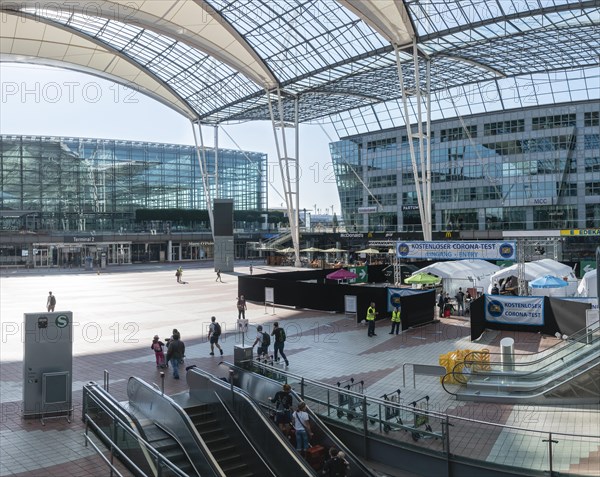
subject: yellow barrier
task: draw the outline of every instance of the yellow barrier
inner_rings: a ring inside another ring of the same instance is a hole
[[[472,350],[457,350],[440,355],[439,360],[439,364],[445,368],[447,373],[453,373],[444,378],[443,376],[440,380],[444,379],[444,383],[457,384],[464,384],[468,378],[466,375],[470,373],[469,372],[462,374],[464,366],[463,362],[466,356],[472,352]],[[489,350],[487,350],[487,355],[488,367],[489,365]]]

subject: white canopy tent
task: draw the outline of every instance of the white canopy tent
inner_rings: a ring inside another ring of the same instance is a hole
[[[551,259],[543,259],[532,262],[526,262],[524,265],[524,279],[528,282],[540,277],[547,275],[552,275],[563,279],[568,282],[568,287],[556,288],[536,289],[534,294],[548,296],[575,296],[578,282],[576,277],[571,267]],[[501,279],[505,279],[513,276],[518,278],[518,263],[509,267],[501,269],[492,275],[491,282],[488,287],[488,293],[490,293],[494,283],[498,283]]]
[[[454,296],[460,286],[465,292],[467,288],[481,288],[485,290],[489,284],[492,275],[500,269],[500,267],[484,260],[457,260],[455,261],[438,262],[427,266],[419,270],[415,273],[429,273],[442,278],[443,291],[448,292],[450,296]]]
[[[597,274],[597,270],[592,270],[586,273],[585,273],[578,287],[577,291],[579,296],[584,297],[597,297],[597,281],[598,279]]]

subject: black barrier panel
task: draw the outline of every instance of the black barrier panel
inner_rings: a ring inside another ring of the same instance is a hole
[[[325,311],[344,312],[345,295],[352,295],[357,297],[357,322],[365,321],[367,309],[373,301],[378,312],[377,320],[389,318],[390,314],[387,310],[387,301],[388,295],[386,287],[370,287],[366,285],[357,286],[353,285],[324,283],[324,277],[333,270],[304,270],[298,271],[266,274],[251,276],[238,276],[238,294],[242,294],[247,301],[262,303],[265,301],[265,287],[273,288],[274,304]],[[402,298],[402,329],[433,321],[434,313],[434,291]],[[381,271],[383,266],[369,267],[369,276],[383,275]]]
[[[546,325],[552,325],[554,329],[561,333],[561,335],[571,335],[585,327],[586,323],[586,310],[591,308],[591,304],[578,302],[570,300],[564,300],[550,297],[546,299],[544,316]],[[556,333],[551,331],[547,334],[554,334]]]
[[[474,341],[480,337],[485,330],[487,325],[488,325],[485,319],[485,295],[481,295],[480,297],[471,302],[470,307],[470,317],[471,337],[471,341]]]
[[[401,296],[401,320],[402,330],[432,322],[435,320],[435,290],[431,290],[426,292]]]
[[[471,324],[471,340],[473,341],[479,338],[486,329],[506,331],[533,332],[539,332],[548,335],[554,335],[557,333],[569,335],[585,327],[586,310],[592,306],[587,303],[582,303],[571,300],[562,300],[558,298],[554,298],[544,297],[544,324],[539,326],[529,325],[507,324],[486,321],[485,316],[485,295],[471,303],[471,312],[470,316]],[[514,297],[516,301],[521,297]]]

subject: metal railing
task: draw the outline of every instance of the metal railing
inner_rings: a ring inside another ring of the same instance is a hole
[[[502,353],[488,353],[474,352],[467,354],[463,360],[458,361],[446,376],[450,376],[460,384],[474,383],[499,384],[505,387],[511,383],[524,385],[528,382],[537,382],[556,381],[559,375],[564,374],[575,366],[583,364],[597,356],[600,345],[600,338],[597,322],[595,328],[584,328],[565,341],[560,342],[545,350],[537,353],[515,354],[515,358],[522,358],[510,364],[515,369],[507,370],[502,368]],[[456,394],[449,391],[445,386],[445,378],[441,383],[448,394]]]
[[[160,477],[166,469],[177,477],[190,477],[188,475],[163,456],[135,429],[136,425],[128,415],[115,403],[110,395],[103,394],[101,389],[94,383],[90,383],[84,387],[84,413],[83,418],[86,425],[84,436],[86,447],[90,444],[110,469],[110,477],[113,473],[122,476],[114,464],[114,457],[118,458],[129,468],[134,470],[137,476],[150,476],[121,449],[124,434],[131,439],[130,443],[136,443],[142,452],[155,466],[150,475]],[[92,401],[93,405],[100,409],[102,413],[110,418],[109,428],[111,435],[107,434],[100,425],[96,423],[93,415],[88,412],[91,403],[88,401]],[[94,443],[89,434],[90,427],[109,450],[109,459],[105,456],[100,447]],[[132,447],[127,447],[130,452]]]
[[[571,458],[576,457],[582,461],[598,448],[600,435],[589,435],[539,430],[488,422],[429,409],[429,399],[423,398],[414,402],[392,401],[350,391],[293,374],[267,364],[254,362],[248,372],[256,372],[263,375],[257,379],[269,379],[268,374],[300,389],[299,394],[317,415],[342,425],[352,427],[355,432],[362,434],[365,444],[365,458],[370,458],[367,442],[369,438],[384,439],[404,448],[410,448],[451,461],[471,462],[477,465],[496,467],[519,474],[525,470],[535,472],[558,472],[562,475],[569,475]],[[498,444],[497,452],[481,456],[475,455],[473,449],[480,442],[493,442]],[[589,472],[592,476],[595,471],[594,463],[589,461]],[[529,448],[526,459],[522,458],[524,444]],[[500,446],[499,436],[502,436],[502,446]]]

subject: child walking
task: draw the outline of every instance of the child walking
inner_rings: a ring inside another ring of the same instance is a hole
[[[163,352],[164,343],[159,340],[159,336],[155,335],[152,342],[151,349],[155,352],[156,366],[162,368],[166,367],[164,351]]]

